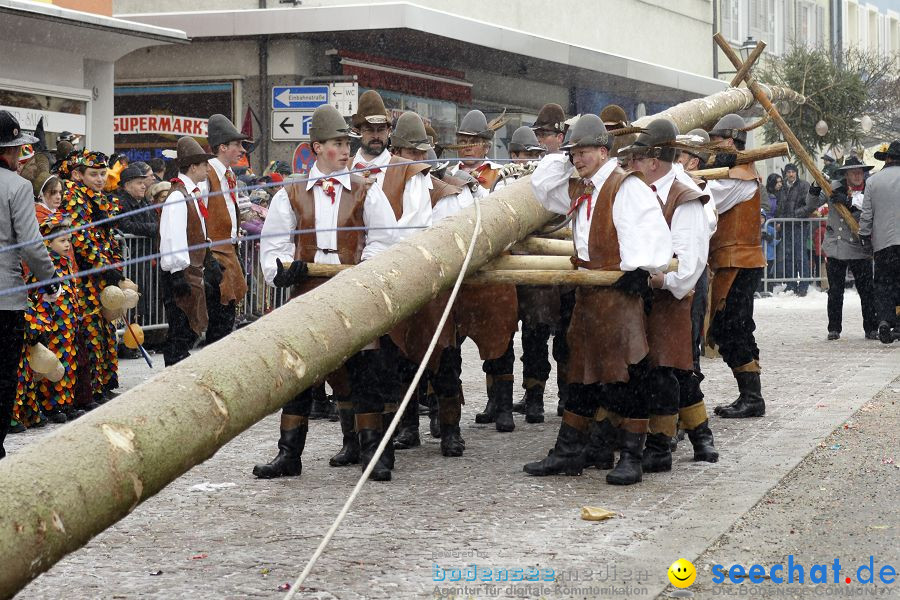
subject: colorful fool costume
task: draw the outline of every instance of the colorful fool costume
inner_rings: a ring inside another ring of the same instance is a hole
[[[48,300],[43,287],[31,291],[25,313],[26,327],[26,338],[33,340],[41,338],[46,347],[56,355],[64,369],[64,375],[57,383],[36,374],[29,366],[27,345],[20,362],[14,418],[25,426],[32,425],[42,412],[52,421],[62,423],[76,416],[75,399],[77,379],[77,338],[80,326],[80,288],[77,278],[59,281],[60,295],[53,301]],[[55,277],[62,279],[77,273],[77,268],[68,254],[57,251],[66,236],[52,240],[44,240],[55,269]],[[56,231],[70,228],[70,222],[56,213],[40,224],[41,235],[46,238]],[[29,273],[28,283],[35,283],[37,278]]]
[[[113,223],[94,225],[99,221],[118,213],[118,206],[115,200],[101,191],[106,179],[107,158],[104,154],[85,150],[69,168],[72,179],[67,182],[59,212],[71,221],[73,229],[85,225],[89,227],[72,233],[72,245],[79,271],[108,267],[122,261],[119,243],[112,234]],[[118,387],[116,337],[115,327],[101,313],[100,294],[107,285],[115,285],[124,278],[120,267],[107,269],[102,272],[79,277],[82,291],[80,295],[84,341],[90,358],[91,372],[91,383],[95,402],[102,403],[108,398],[111,391]]]

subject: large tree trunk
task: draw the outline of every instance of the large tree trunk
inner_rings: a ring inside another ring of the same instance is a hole
[[[347,271],[251,325],[236,332],[87,415],[0,462],[0,596],[8,598],[66,554],[77,549],[191,468],[213,455],[225,443],[284,404],[452,284],[461,266],[474,225],[473,207]],[[482,202],[483,226],[471,264],[471,274],[549,220],[551,216],[534,199],[528,180],[522,180],[498,191]],[[731,90],[669,110],[683,131],[712,122],[724,113],[748,107],[751,100],[743,90]]]

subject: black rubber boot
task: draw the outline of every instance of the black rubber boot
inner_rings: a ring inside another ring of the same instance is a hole
[[[614,469],[607,474],[606,479],[607,483],[613,485],[630,485],[642,481],[642,462],[643,450],[647,436],[647,433],[636,433],[625,431],[622,436],[622,446],[618,463]]]
[[[566,377],[567,363],[558,363],[557,366],[558,403],[557,408],[557,416],[562,416],[569,396],[569,386]]]
[[[435,400],[434,404],[429,410],[429,429],[430,435],[434,438],[441,438],[441,433],[439,415],[438,404],[437,397]]]
[[[694,461],[700,461],[714,463],[718,461],[719,455],[717,450],[714,446],[714,438],[707,421],[705,421],[693,429],[686,432],[691,442],[694,452]]]
[[[259,464],[254,467],[252,473],[258,478],[267,479],[288,476],[301,476],[302,468],[301,457],[305,444],[308,428],[305,424],[289,430],[281,430],[278,446],[279,452],[273,460],[266,464]]]
[[[360,450],[360,466],[364,471],[375,454],[383,436],[384,413],[363,413],[356,415],[356,427],[358,435]],[[391,472],[386,460],[386,455],[391,445],[388,444],[384,452],[374,466],[369,478],[375,481],[391,481]]]
[[[493,376],[489,375],[486,375],[486,382],[487,402],[484,411],[475,415],[475,422],[479,424],[486,424],[495,422],[497,407],[496,403],[495,382]]]
[[[388,469],[393,470],[395,463],[395,449],[396,429],[394,434],[385,449],[382,455],[382,461]],[[382,421],[381,432],[387,432],[388,428],[396,413],[394,412],[382,412]]]
[[[421,445],[421,440],[419,430],[419,404],[416,398],[412,398],[409,403],[401,418],[394,441],[394,449],[399,450],[411,449]]]
[[[878,329],[878,337],[880,341],[884,344],[891,344],[894,340],[892,328],[890,324],[886,321],[880,321]]]
[[[355,429],[354,411],[351,407],[350,409],[340,409],[338,412],[342,435],[342,447],[340,451],[329,460],[329,465],[333,467],[340,467],[358,464],[360,459],[360,454],[359,441]]]
[[[593,421],[590,426],[588,441],[584,451],[584,467],[589,468],[593,467],[603,470],[613,469],[615,463],[614,446],[618,435],[618,431],[607,418],[600,421]]]
[[[535,379],[535,383],[529,387],[526,391],[524,400],[525,404],[525,419],[528,424],[544,423],[544,392],[545,384]]]
[[[740,392],[740,396],[737,401],[731,405],[716,407],[714,413],[723,418],[740,418],[761,417],[765,415],[765,403],[761,393],[760,373],[756,372],[741,372],[734,375],[737,381]]]
[[[465,443],[461,435],[461,431],[459,426],[461,415],[460,395],[446,398],[438,398],[439,408],[440,434],[441,444],[441,452],[443,456],[452,457],[462,457],[465,447]]]
[[[515,423],[513,418],[512,409],[513,384],[512,373],[499,380],[495,378],[493,389],[495,396],[496,409],[495,420],[495,427],[498,432],[512,432],[515,428]]]
[[[587,435],[585,431],[570,424],[566,418],[572,413],[566,413],[563,423],[561,423],[556,444],[547,457],[540,461],[524,465],[523,471],[534,476],[564,475],[573,476],[581,475],[584,467],[584,451],[587,441]],[[588,418],[572,415],[576,421],[583,423],[584,427],[589,426]]]
[[[332,411],[332,406],[326,394],[324,386],[316,386],[312,391],[313,398],[309,418],[311,420],[318,420],[330,418]]]
[[[663,433],[652,433],[647,436],[642,458],[642,468],[643,472],[661,472],[670,471],[672,466],[672,454],[670,446],[670,437]]]

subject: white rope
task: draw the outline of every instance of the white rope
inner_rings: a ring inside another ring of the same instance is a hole
[[[410,385],[392,420],[372,458],[323,539],[301,573],[283,599],[291,600],[307,577],[346,516],[388,443],[392,443],[391,437],[397,426],[414,392],[436,346],[437,341],[449,315],[468,268],[481,227],[481,214],[479,198],[475,198],[476,219],[473,234],[461,268],[442,316],[426,352]]]

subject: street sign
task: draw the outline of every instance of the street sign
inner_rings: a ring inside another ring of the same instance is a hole
[[[342,116],[348,117],[353,115],[357,111],[358,93],[358,83],[354,82],[341,82],[329,84],[330,92],[329,103],[333,106],[340,112]]]
[[[271,137],[272,141],[300,141],[309,139],[309,128],[311,124],[313,111],[309,110],[304,111],[300,110],[288,111],[279,110],[272,112],[271,119]]]
[[[311,145],[304,141],[297,146],[293,154],[293,158],[292,162],[293,166],[293,172],[307,175],[311,169],[311,167],[315,160],[315,156],[312,151]]]
[[[272,89],[272,106],[273,110],[286,110],[299,109],[312,110],[319,106],[329,102],[329,87],[326,85],[318,86],[274,86]]]

